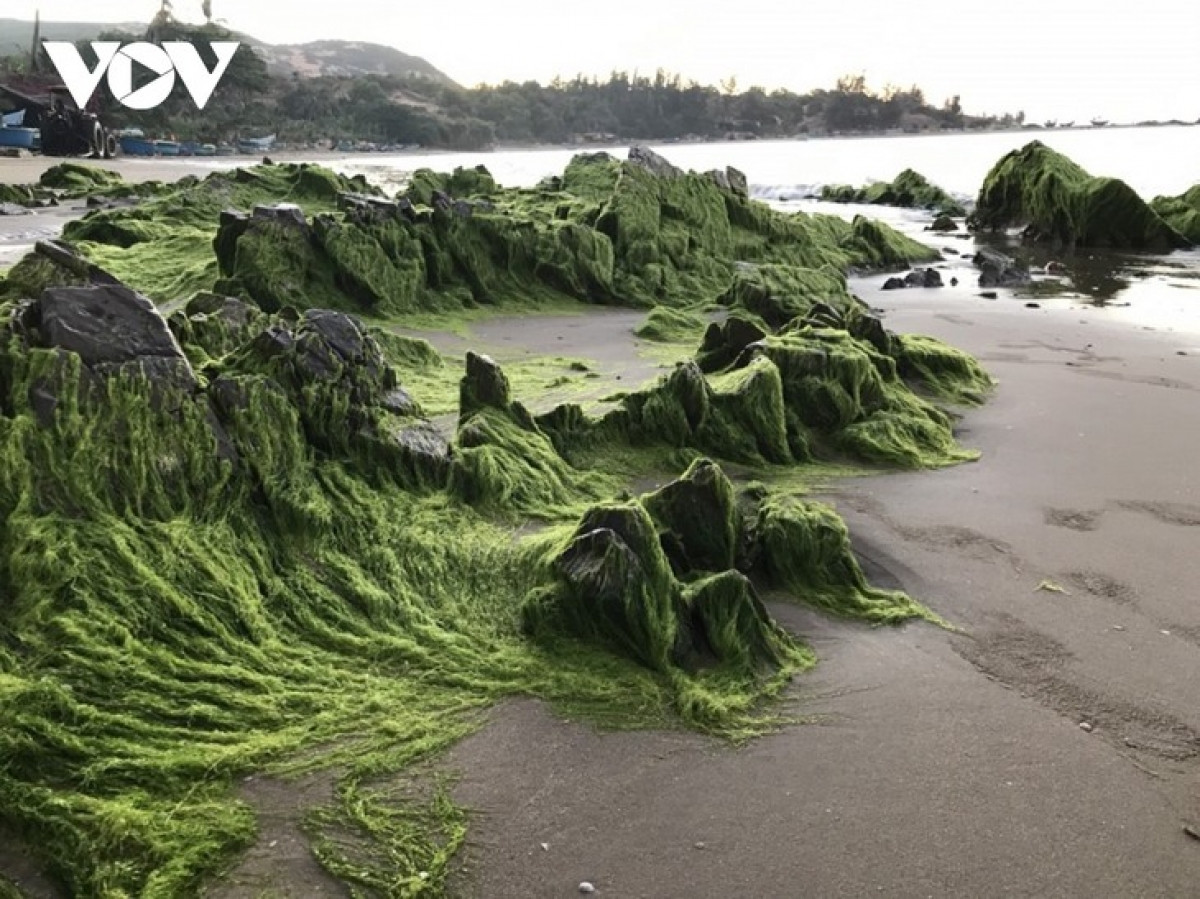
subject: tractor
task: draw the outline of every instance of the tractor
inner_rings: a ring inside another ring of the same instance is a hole
[[[44,100],[0,85],[0,95],[15,102],[15,109],[25,109],[24,123],[26,127],[39,128],[41,133],[41,150],[47,156],[89,156],[95,158],[112,158],[118,153],[117,135],[105,127],[97,115],[77,107],[65,85],[55,85],[48,88]]]

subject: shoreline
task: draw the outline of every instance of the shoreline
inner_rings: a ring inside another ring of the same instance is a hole
[[[492,712],[487,728],[454,748],[442,769],[459,779],[455,798],[477,810],[479,822],[457,876],[461,895],[567,896],[584,879],[611,896],[792,895],[798,882],[814,895],[1184,896],[1200,876],[1200,853],[1182,829],[1200,818],[1194,782],[1200,720],[1186,675],[1200,662],[1200,609],[1177,587],[1200,578],[1200,563],[1185,549],[1200,518],[1200,490],[1171,474],[1188,468],[1200,425],[1187,411],[1200,384],[1200,359],[1176,357],[1169,337],[1124,327],[1030,315],[983,300],[967,303],[938,294],[911,300],[877,293],[866,298],[886,307],[888,328],[932,334],[980,355],[1000,383],[995,397],[961,421],[962,439],[984,452],[981,461],[939,471],[881,474],[835,484],[827,497],[846,519],[872,579],[923,597],[960,632],[916,624],[885,631],[830,619],[794,605],[774,603],[772,614],[816,648],[821,662],[792,687],[791,711],[810,720],[735,750],[687,733],[599,733],[538,703],[513,701]],[[1037,589],[1042,582],[1063,586],[1064,594]]]

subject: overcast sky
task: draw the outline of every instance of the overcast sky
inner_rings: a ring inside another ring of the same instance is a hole
[[[661,67],[711,85],[735,75],[740,89],[755,85],[801,91],[832,86],[839,74],[864,73],[870,87],[920,85],[935,103],[957,92],[966,111],[978,113],[1025,112],[1030,121],[1105,118],[1115,121],[1200,117],[1200,0],[1141,0],[1117,5],[1090,0],[1013,0],[991,3],[918,0],[741,0],[724,4],[643,0],[572,3],[567,0],[418,0],[213,0],[214,14],[233,28],[277,44],[331,38],[382,42],[427,59],[462,84],[606,74],[615,69],[651,73]],[[0,16],[30,17],[38,6],[44,19],[80,21],[147,21],[159,6],[155,0],[0,0]],[[200,21],[201,0],[174,0],[177,16]]]

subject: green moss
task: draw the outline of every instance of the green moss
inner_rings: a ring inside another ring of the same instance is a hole
[[[1178,197],[1159,196],[1153,199],[1150,204],[1151,209],[1157,214],[1171,227],[1193,244],[1200,244],[1200,184],[1196,184]]]
[[[955,445],[946,416],[908,390],[905,376],[949,397],[979,386],[978,368],[924,340],[894,341],[847,295],[841,270],[904,248],[891,232],[824,217],[784,216],[700,176],[664,176],[604,158],[572,162],[560,183],[531,191],[496,190],[470,212],[357,205],[338,211],[339,194],[365,186],[315,168],[270,165],[159,190],[137,207],[100,211],[74,227],[88,254],[161,301],[185,300],[169,323],[197,370],[196,384],[171,388],[137,363],[119,374],[88,370],[75,355],[29,344],[22,328],[6,327],[0,337],[0,824],[36,848],[69,895],[193,895],[254,838],[254,816],[233,791],[247,774],[338,768],[336,798],[306,821],[320,862],[361,892],[440,884],[463,832],[463,815],[441,790],[420,801],[397,791],[393,775],[479,727],[482,709],[509,695],[540,696],[570,714],[620,726],[682,723],[736,740],[765,730],[776,718],[761,704],[814,659],[771,619],[750,578],[845,614],[886,621],[920,609],[865,585],[834,513],[758,492],[736,501],[731,481],[702,452],[749,466],[755,476],[824,453],[917,466],[970,457]],[[592,415],[573,403],[533,416],[519,400],[561,377],[587,380],[579,360],[539,357],[475,375],[468,390],[430,344],[397,333],[401,325],[462,320],[479,308],[562,309],[566,299],[696,309],[718,298],[781,329],[729,347],[709,377],[691,361]],[[13,269],[18,296],[96,273],[31,256]],[[217,224],[223,208],[297,202],[305,220],[275,213]],[[683,479],[640,499],[612,499],[633,477],[678,475]],[[420,409],[461,418],[449,449],[432,423],[416,424]],[[309,306],[360,310],[376,317],[373,326]],[[458,182],[487,187],[480,172]]]
[[[933,338],[922,335],[903,334],[895,336],[900,345],[898,356],[898,370],[902,377],[938,397],[954,402],[972,405],[980,404],[994,386],[992,380],[974,358]]]
[[[695,340],[702,332],[706,326],[708,320],[702,314],[692,311],[667,307],[656,307],[650,311],[645,321],[636,330],[637,336],[644,340],[667,343],[676,343]]]
[[[39,179],[39,183],[42,187],[65,191],[74,195],[83,195],[99,189],[109,188],[123,183],[121,176],[114,171],[74,162],[61,162],[45,170]]]
[[[877,182],[862,188],[856,188],[846,185],[829,185],[822,187],[820,198],[832,202],[866,204],[929,209],[938,215],[955,216],[966,216],[966,211],[956,199],[912,169],[905,169],[891,182]]]
[[[969,224],[978,229],[995,230],[1020,227],[1026,240],[1053,245],[1159,251],[1165,251],[1188,245],[1184,237],[1155,213],[1128,185],[1118,179],[1093,177],[1067,157],[1036,141],[1007,154],[987,173]]]
[[[894,623],[917,617],[931,618],[930,613],[903,593],[880,590],[869,585],[854,555],[846,526],[834,510],[825,505],[782,497],[771,497],[762,503],[751,526],[755,566],[775,588],[787,590],[803,601],[837,614],[878,623]]]

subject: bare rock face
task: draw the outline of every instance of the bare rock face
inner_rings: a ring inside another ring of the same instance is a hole
[[[672,164],[656,152],[644,146],[634,146],[629,149],[628,159],[630,163],[646,170],[656,177],[665,178],[673,178],[683,176],[683,171]]]

